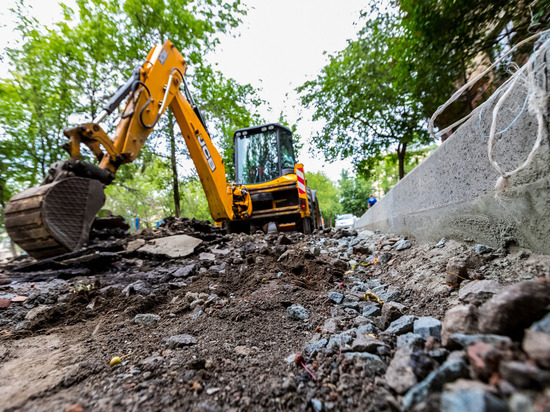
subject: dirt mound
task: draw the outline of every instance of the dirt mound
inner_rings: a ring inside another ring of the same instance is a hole
[[[435,245],[416,245],[412,240],[380,234],[329,230],[309,236],[297,233],[274,235],[225,234],[220,228],[196,220],[168,218],[158,229],[147,229],[126,237],[100,235],[81,251],[41,262],[20,259],[0,268],[0,295],[0,397],[5,400],[2,410],[64,410],[73,404],[86,410],[382,410],[413,409],[465,401],[460,396],[473,396],[480,391],[483,399],[510,404],[525,394],[533,407],[543,405],[547,358],[537,345],[545,337],[544,326],[534,326],[524,350],[522,336],[502,337],[499,345],[480,332],[479,319],[505,312],[507,295],[521,303],[524,286],[500,296],[502,288],[535,278],[550,277],[550,258],[525,251],[498,250],[448,241]],[[139,250],[138,246],[157,239],[184,234],[202,240],[189,255],[175,258]],[[448,316],[467,316],[459,321],[448,321]],[[522,319],[527,327],[540,319]],[[115,356],[123,358],[113,366],[108,363]],[[469,327],[454,330],[454,324]],[[470,338],[472,345],[459,343]]]

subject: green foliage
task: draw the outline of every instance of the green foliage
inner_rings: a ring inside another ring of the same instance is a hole
[[[238,0],[226,2],[221,0],[77,0],[74,7],[62,4],[64,18],[58,23],[46,28],[29,16],[23,0],[19,0],[12,12],[18,23],[19,43],[5,51],[5,60],[10,69],[10,78],[0,79],[0,203],[2,208],[12,195],[24,188],[38,184],[51,163],[68,157],[59,147],[65,141],[61,131],[69,126],[90,120],[96,116],[104,103],[128,77],[136,64],[142,61],[152,45],[171,39],[184,55],[190,67],[189,76],[210,122],[222,130],[214,135],[222,138],[232,136],[232,130],[249,125],[255,118],[252,109],[259,104],[252,86],[239,84],[207,66],[203,61],[204,51],[217,46],[219,33],[225,33],[239,24],[241,16],[246,13]],[[170,182],[177,179],[177,167],[147,148],[156,146],[161,153],[166,151],[166,141],[174,136],[165,118],[161,120],[138,160],[119,169],[114,185],[108,189],[109,207],[122,214],[138,215],[148,220],[174,212],[174,203],[169,200],[174,187]],[[203,219],[206,201],[193,194],[195,200],[188,202],[187,210]],[[199,180],[182,181],[182,192],[194,193]],[[231,159],[232,144],[223,144],[226,159]],[[112,115],[108,127],[112,131],[117,120]],[[189,206],[202,201],[203,206]]]
[[[405,45],[398,17],[391,13],[384,14],[380,13],[376,18],[367,20],[360,32],[358,40],[349,42],[347,48],[330,58],[330,62],[315,80],[307,82],[298,89],[303,105],[315,108],[314,120],[324,120],[325,124],[321,132],[314,137],[318,147],[329,161],[338,158],[351,158],[359,174],[367,176],[369,171],[358,167],[364,159],[375,158],[388,150],[397,147],[401,160],[405,154],[407,145],[419,142],[425,142],[429,139],[425,126],[425,119],[419,103],[410,92],[415,81],[412,76],[404,77],[397,70],[395,60]]]
[[[330,217],[342,213],[342,207],[339,201],[339,188],[322,172],[310,173],[312,172],[305,172],[307,185],[313,190],[316,190],[320,208],[325,219],[325,224],[329,226]]]
[[[207,220],[213,223],[213,220],[210,213],[205,193],[202,187],[202,185],[197,175],[196,174],[185,179],[180,185],[180,191],[182,195],[182,215],[190,218],[194,218],[202,220]]]
[[[351,213],[357,216],[361,216],[367,209],[367,201],[373,191],[373,184],[360,177],[354,179],[350,179],[348,171],[343,170],[339,181],[340,195],[340,202],[342,206],[343,213]]]
[[[411,91],[422,104],[424,114],[429,117],[441,104],[445,102],[459,85],[464,83],[470,74],[480,65],[487,65],[487,60],[494,61],[506,46],[515,44],[527,37],[537,30],[548,28],[550,19],[550,4],[548,0],[523,2],[504,0],[481,0],[474,3],[468,0],[398,0],[397,4],[402,12],[401,26],[407,39],[407,46],[398,57],[396,61],[402,76],[407,76],[412,72],[417,79]],[[451,123],[473,108],[472,96],[478,90],[471,90],[442,117],[441,122]],[[531,49],[532,45],[518,51],[520,55]],[[497,74],[503,74],[509,61],[501,66],[502,71]],[[496,78],[493,90],[503,80]]]

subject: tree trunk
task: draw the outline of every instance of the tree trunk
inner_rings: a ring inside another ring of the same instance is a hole
[[[176,152],[176,147],[174,129],[174,117],[171,109],[167,109],[168,117],[168,124],[170,140],[171,160],[171,165],[173,176],[173,189],[175,212],[175,216],[180,218],[180,203],[179,184],[177,171]]]
[[[397,150],[398,160],[399,176],[399,180],[400,180],[404,177],[405,173],[404,166],[407,143],[405,142],[399,142]]]

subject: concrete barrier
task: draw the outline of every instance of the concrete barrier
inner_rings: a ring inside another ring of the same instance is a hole
[[[510,178],[509,187],[502,193],[496,194],[495,185],[499,175],[488,159],[487,144],[493,109],[498,99],[498,95],[475,110],[475,115],[449,138],[422,163],[406,176],[383,198],[355,223],[357,229],[379,230],[411,236],[422,242],[437,242],[443,237],[469,242],[481,243],[495,247],[512,246],[524,247],[539,253],[550,254],[550,146],[547,116],[543,141],[533,161],[527,169]],[[495,145],[495,158],[505,171],[513,170],[525,161],[536,139],[538,122],[525,103],[528,90],[526,86],[515,88],[498,114],[497,131],[508,130],[498,135]],[[550,61],[550,51],[546,56],[546,61]]]

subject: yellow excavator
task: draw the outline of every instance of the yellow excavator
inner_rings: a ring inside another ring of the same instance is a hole
[[[234,134],[236,175],[236,182],[228,183],[222,158],[212,143],[202,115],[194,101],[185,78],[186,62],[172,42],[168,41],[163,45],[157,45],[150,51],[145,62],[137,67],[129,80],[111,98],[102,111],[93,121],[63,131],[69,141],[62,146],[70,155],[69,159],[52,164],[41,186],[28,189],[14,196],[5,207],[5,227],[12,240],[34,258],[42,259],[67,253],[81,248],[88,240],[90,229],[97,213],[105,202],[104,187],[113,181],[118,168],[123,164],[134,161],[149,135],[166,109],[170,107],[174,114],[205,191],[212,217],[217,225],[225,227],[228,232],[247,232],[258,228],[275,227],[280,231],[298,230],[308,234],[321,225],[322,219],[315,192],[306,185],[303,165],[295,162],[291,130],[279,124],[270,124],[238,130]],[[126,104],[116,128],[114,138],[110,139],[100,124],[126,98]],[[88,147],[100,164],[96,165],[83,161],[80,148],[82,143]]]

